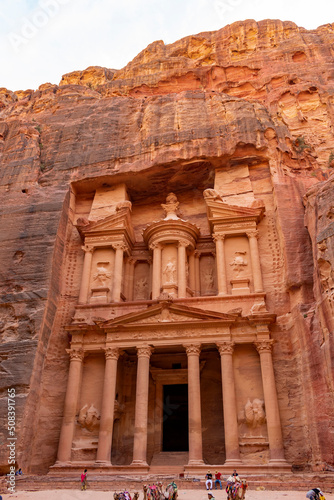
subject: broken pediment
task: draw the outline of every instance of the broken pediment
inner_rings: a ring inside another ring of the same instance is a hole
[[[261,206],[244,207],[235,205],[230,205],[222,201],[220,196],[214,189],[209,189],[204,192],[204,197],[207,207],[207,215],[211,228],[217,224],[224,226],[225,225],[230,225],[244,223],[253,223],[255,227],[263,217],[265,209],[264,205],[259,203],[253,204]]]
[[[135,241],[135,237],[132,225],[130,213],[131,211],[131,202],[127,201],[124,201],[116,207],[116,213],[107,216],[99,220],[91,221],[84,219],[78,219],[76,226],[80,234],[85,240],[86,243],[102,236],[108,236],[112,238],[122,236],[126,236],[132,245]]]

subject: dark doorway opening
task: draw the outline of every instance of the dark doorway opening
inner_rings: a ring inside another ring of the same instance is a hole
[[[188,384],[178,384],[176,385],[163,385],[163,451],[188,451]]]

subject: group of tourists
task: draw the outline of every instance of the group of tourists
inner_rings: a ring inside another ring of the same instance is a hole
[[[236,498],[236,493],[238,488],[243,488],[244,494],[248,485],[245,480],[241,480],[236,470],[234,470],[231,476],[228,477],[226,481],[227,485],[226,488],[226,492],[229,498]],[[214,486],[215,491],[219,487],[220,491],[222,488],[221,474],[219,471],[215,471],[214,477],[209,469],[205,477],[206,481],[205,482],[207,491],[209,491],[208,496],[208,500],[216,500],[211,492]],[[310,500],[325,500],[324,494],[322,492],[319,488],[313,488],[306,493],[306,498]],[[84,471],[81,475],[81,489],[86,491],[87,485],[87,478],[88,472],[85,468]],[[169,485],[173,487],[174,494],[172,497],[177,498],[177,487],[174,481]],[[21,469],[19,469],[20,473],[22,474]]]

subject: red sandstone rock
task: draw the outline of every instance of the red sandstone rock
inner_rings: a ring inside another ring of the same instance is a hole
[[[55,461],[60,430],[68,367],[68,336],[63,327],[71,322],[78,295],[81,269],[76,262],[81,242],[74,226],[78,215],[85,219],[93,191],[100,187],[126,182],[132,198],[142,205],[146,198],[157,204],[160,195],[173,191],[184,192],[184,205],[191,221],[206,226],[199,214],[203,189],[212,188],[215,168],[222,172],[223,201],[232,205],[265,204],[266,215],[260,227],[260,250],[268,310],[278,316],[271,335],[275,339],[274,364],[286,458],[296,469],[322,468],[334,462],[333,353],[333,178],[329,177],[334,149],[333,128],[333,60],[334,24],[329,24],[308,32],[292,23],[268,20],[239,22],[218,31],[191,36],[169,45],[159,41],[150,45],[124,68],[118,71],[95,67],[65,75],[59,85],[42,84],[37,91],[11,91],[0,88],[0,137],[2,220],[0,259],[2,263],[0,321],[2,386],[4,391],[13,386],[17,389],[18,457],[19,465],[36,472],[45,472]],[[206,454],[214,460],[214,435],[207,440]],[[6,430],[6,399],[3,391],[1,428]],[[1,449],[1,465],[7,467],[6,450]],[[209,428],[214,421],[210,413],[203,419]],[[203,379],[210,381],[216,372],[208,370]],[[138,235],[146,222],[138,221]]]

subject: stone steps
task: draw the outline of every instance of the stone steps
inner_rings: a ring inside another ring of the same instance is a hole
[[[180,479],[178,474],[166,474],[166,469],[164,466],[164,474],[150,474],[145,477],[110,476],[106,475],[100,476],[89,475],[88,480],[90,489],[104,491],[118,491],[127,490],[131,492],[137,491],[142,492],[142,485],[162,481],[165,487],[173,478],[177,483],[179,490],[198,489],[205,491],[205,482],[203,477],[196,481],[191,478]],[[267,490],[288,490],[297,491],[306,490],[312,487],[319,487],[326,493],[334,493],[334,488],[333,473],[305,474],[300,474],[296,475],[291,473],[274,477],[267,475],[255,476],[249,475],[245,476],[248,482],[249,489],[254,490],[261,487]],[[17,491],[35,491],[61,489],[80,489],[80,475],[69,477],[35,476],[25,475],[17,478],[16,485]],[[6,491],[6,477],[1,477],[1,487],[2,491]],[[223,491],[225,487],[225,483],[223,480]]]

